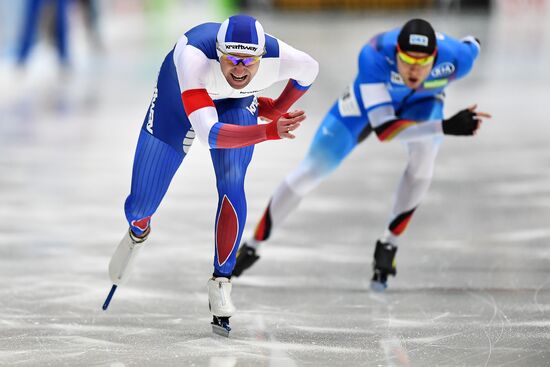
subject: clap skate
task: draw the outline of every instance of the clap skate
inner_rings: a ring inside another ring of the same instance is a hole
[[[209,308],[213,316],[213,320],[211,323],[212,327],[212,331],[216,334],[223,336],[228,337],[231,330],[229,323],[229,319],[235,311],[235,307],[232,302],[231,297],[231,293],[232,285],[229,278],[219,277],[215,278],[213,277],[208,280],[207,285],[209,297]]]
[[[135,258],[147,238],[150,231],[148,229],[144,237],[136,237],[132,232],[130,228],[118,245],[109,263],[109,272],[110,278],[113,283],[113,285],[102,308],[106,310],[110,303],[111,299],[119,285],[127,281],[132,270]]]
[[[390,243],[385,243],[378,240],[376,244],[374,255],[373,268],[374,273],[370,285],[371,289],[378,292],[384,291],[387,287],[387,280],[389,275],[396,276],[395,255],[398,248]]]
[[[241,275],[243,271],[247,269],[253,265],[260,257],[256,252],[255,248],[248,246],[246,242],[239,247],[236,257],[236,263],[232,275],[237,277]]]

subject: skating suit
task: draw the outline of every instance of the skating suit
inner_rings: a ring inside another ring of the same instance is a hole
[[[334,104],[318,129],[311,148],[314,153],[321,154],[328,164],[337,164],[361,141],[373,130],[381,141],[388,141],[394,139],[411,140],[422,138],[431,133],[442,135],[440,124],[432,123],[443,118],[443,108],[444,90],[450,83],[468,74],[479,52],[479,46],[475,38],[469,37],[459,40],[437,32],[437,43],[438,51],[432,71],[419,89],[414,90],[406,86],[397,70],[396,47],[399,28],[375,37],[360,50],[358,61],[359,71],[354,81]],[[430,126],[422,127],[418,126],[430,122]]]
[[[256,95],[278,81],[290,81],[294,88],[302,91],[310,87],[317,74],[317,64],[310,56],[273,37],[266,34],[266,53],[261,60],[257,73],[244,89],[235,90],[227,82],[221,71],[216,45],[216,37],[220,23],[205,23],[190,30],[180,38],[172,51],[168,53],[161,67],[152,99],[144,120],[138,143],[134,161],[131,190],[125,204],[126,217],[133,231],[139,235],[148,228],[151,217],[159,205],[176,171],[189,150],[196,136],[209,147],[216,176],[219,199],[215,222],[215,239],[214,274],[218,276],[229,276],[234,266],[236,253],[246,221],[246,202],[244,190],[244,177],[253,153],[254,143],[265,139],[256,140],[258,119],[258,103]],[[231,125],[251,126],[250,132],[235,133],[227,129]]]
[[[358,59],[358,73],[355,79],[333,105],[318,128],[307,155],[297,168],[288,175],[273,195],[269,205],[256,228],[254,235],[256,241],[268,240],[273,228],[280,224],[297,205],[302,198],[338,167],[351,151],[373,131],[382,142],[398,140],[406,143],[409,154],[408,166],[399,186],[387,229],[396,237],[404,231],[412,215],[429,186],[433,171],[433,163],[443,136],[442,127],[444,91],[449,84],[469,73],[479,52],[479,43],[475,38],[469,37],[459,40],[437,33],[437,54],[432,71],[417,91],[407,87],[397,70],[396,47],[399,28],[376,36],[361,49]]]

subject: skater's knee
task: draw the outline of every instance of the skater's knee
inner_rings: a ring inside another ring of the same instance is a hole
[[[337,165],[334,165],[329,162],[319,161],[320,160],[305,159],[300,165],[300,166],[287,176],[286,181],[293,191],[302,196],[308,193],[316,187],[335,169]]]
[[[405,174],[408,180],[416,182],[425,181],[431,181],[433,176],[434,168],[435,156],[427,155],[422,157],[415,156],[411,157],[408,164],[406,169]]]
[[[229,166],[222,170],[216,173],[216,177],[218,185],[223,184],[227,186],[229,184],[235,184],[239,185],[244,184],[245,175],[246,173],[246,169],[242,167],[234,165],[236,166]]]
[[[322,176],[327,175],[337,168],[345,157],[347,156],[347,152],[339,151],[341,150],[328,149],[328,147],[323,147],[323,149],[311,149],[307,156],[302,164],[305,170],[309,172],[313,175]]]
[[[433,170],[407,170],[405,173],[406,178],[408,182],[415,183],[431,182],[433,175]]]

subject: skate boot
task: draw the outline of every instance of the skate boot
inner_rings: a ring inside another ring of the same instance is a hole
[[[132,270],[134,261],[137,254],[142,247],[150,231],[148,229],[144,237],[136,237],[132,232],[130,228],[124,237],[123,237],[111,258],[109,265],[109,272],[110,278],[113,283],[111,290],[103,306],[103,310],[106,310],[117,287],[127,281]]]
[[[241,275],[243,271],[247,269],[253,265],[260,257],[256,253],[255,247],[248,246],[245,241],[238,250],[236,258],[236,263],[232,273],[232,275],[237,277]]]
[[[145,241],[148,238],[149,230],[144,237],[136,237],[130,229],[128,231],[119,244],[112,257],[109,264],[109,274],[111,279],[114,284],[119,285],[125,283],[128,279],[133,268],[133,264],[137,254],[143,246]]]
[[[213,277],[208,280],[207,286],[209,297],[209,308],[213,316],[213,320],[211,323],[212,327],[212,331],[216,334],[223,336],[228,337],[231,329],[229,325],[229,319],[235,311],[235,307],[232,302],[231,297],[231,293],[232,285],[229,278],[221,277]]]
[[[385,243],[378,240],[376,244],[375,253],[374,251],[373,269],[374,273],[371,282],[371,289],[378,292],[384,291],[387,287],[387,279],[389,275],[396,276],[395,255],[398,248],[390,243]]]

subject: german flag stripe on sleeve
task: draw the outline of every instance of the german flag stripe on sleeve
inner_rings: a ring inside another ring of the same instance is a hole
[[[395,119],[387,122],[375,128],[375,131],[378,137],[382,141],[389,141],[391,140],[400,133],[411,126],[416,125],[416,121],[401,119]]]

